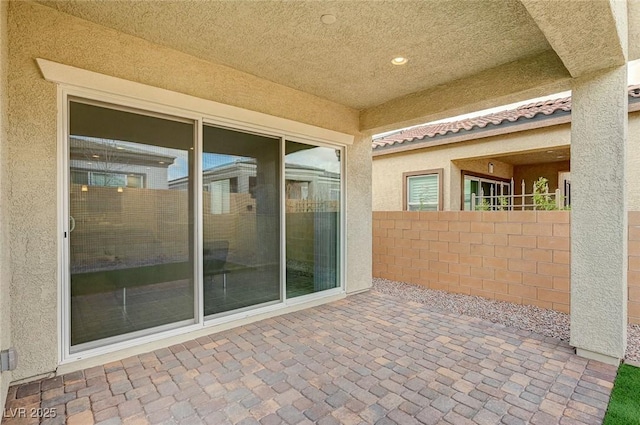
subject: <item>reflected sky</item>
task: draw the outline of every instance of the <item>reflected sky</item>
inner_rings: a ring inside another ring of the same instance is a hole
[[[335,153],[335,149],[323,147],[319,147],[292,153],[286,156],[286,162],[291,164],[304,165],[323,169],[330,172],[340,173],[340,164]],[[115,141],[115,144],[124,148],[139,151],[145,151],[156,154],[171,156],[175,158],[174,163],[168,167],[168,179],[169,181],[188,176],[188,155],[187,151],[123,141]],[[203,154],[203,170],[212,168],[235,162],[240,157],[230,155],[207,153]],[[87,137],[72,136],[75,138],[98,142],[104,141],[100,139]]]

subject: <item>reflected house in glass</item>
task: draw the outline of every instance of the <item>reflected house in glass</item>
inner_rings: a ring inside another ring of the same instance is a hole
[[[83,137],[70,137],[70,176],[72,184],[78,184],[92,186],[125,187],[133,188],[168,189],[168,168],[175,163],[176,156],[158,154],[152,149],[133,148],[131,143],[112,140]]]
[[[337,286],[337,239],[341,186],[340,173],[316,166],[294,163],[287,160],[285,164],[285,210],[287,217],[287,293],[289,297],[305,294]],[[231,237],[233,243],[210,236],[204,238],[225,244],[226,271],[238,270],[255,262],[256,246],[259,242],[257,232],[246,230],[254,228],[256,217],[257,164],[255,159],[244,158],[232,160],[222,158],[223,163],[203,170],[203,214],[205,231],[221,226],[226,217],[235,217],[231,225],[227,218],[226,225],[237,233]],[[177,190],[185,188],[188,182],[184,176],[170,181],[169,188]],[[331,253],[326,253],[327,247],[331,247]],[[339,165],[337,155],[334,163]],[[329,151],[329,148],[314,148]],[[291,145],[298,145],[287,141]]]

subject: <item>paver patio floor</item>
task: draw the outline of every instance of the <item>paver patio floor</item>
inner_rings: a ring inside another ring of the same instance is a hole
[[[498,424],[598,424],[604,415],[617,368],[575,356],[567,343],[480,320],[432,311],[428,307],[371,291],[329,304],[262,321],[106,365],[10,388],[6,409],[56,408],[57,417],[45,420],[42,424],[157,424],[297,424],[301,423],[342,424]],[[33,419],[5,419],[2,424],[35,423]]]

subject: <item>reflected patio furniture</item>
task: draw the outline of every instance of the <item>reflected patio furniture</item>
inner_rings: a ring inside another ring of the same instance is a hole
[[[226,289],[226,276],[229,271],[226,266],[229,244],[229,242],[225,240],[219,240],[221,241],[205,242],[203,248],[203,274],[206,281],[206,276],[212,276],[212,280],[214,275],[223,274],[223,289]]]

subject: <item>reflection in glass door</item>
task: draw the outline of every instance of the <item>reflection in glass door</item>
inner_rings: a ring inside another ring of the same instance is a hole
[[[194,317],[194,290],[193,281],[194,259],[194,211],[193,207],[194,123],[152,116],[83,103],[79,101],[69,101],[69,118],[69,226],[70,325],[71,352],[136,336],[193,321]]]
[[[204,316],[219,314],[281,301],[280,266],[280,139],[205,125],[203,133],[202,175],[203,193],[202,213],[203,217],[203,272]]]
[[[340,243],[341,177],[340,151],[333,148],[313,146],[286,140],[285,149],[286,226],[286,285],[287,299],[338,287],[340,283],[339,271]]]

